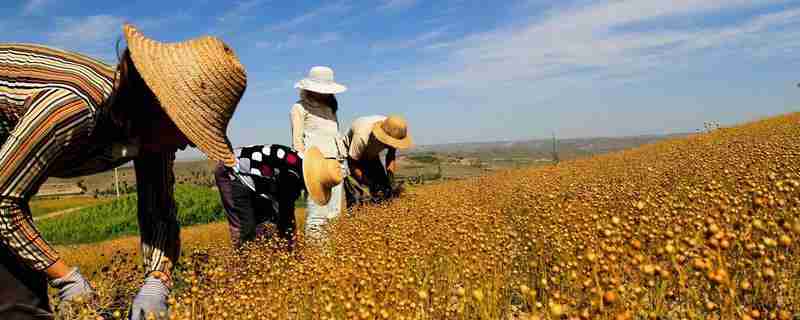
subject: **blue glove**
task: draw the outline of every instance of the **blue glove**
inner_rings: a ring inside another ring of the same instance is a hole
[[[168,306],[166,302],[169,294],[169,290],[161,280],[151,275],[146,278],[144,283],[134,299],[129,316],[131,320],[145,320],[150,314],[154,314],[158,320],[167,317]]]
[[[94,290],[86,279],[82,276],[77,268],[72,268],[70,272],[62,278],[54,279],[50,281],[50,286],[54,288],[58,289],[58,296],[61,302],[70,302],[79,297],[88,297],[94,294]]]

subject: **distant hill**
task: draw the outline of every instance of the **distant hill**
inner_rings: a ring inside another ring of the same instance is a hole
[[[418,153],[436,153],[469,157],[476,157],[484,159],[488,157],[512,157],[551,158],[553,149],[552,139],[535,139],[531,140],[483,142],[457,143],[416,146],[405,153],[411,154]],[[689,134],[672,134],[668,135],[648,135],[624,137],[606,137],[578,138],[557,140],[557,150],[562,160],[591,155],[612,152],[636,147],[665,139],[685,136]]]
[[[418,146],[402,154],[408,155],[433,154],[446,165],[440,169],[438,164],[413,162],[401,165],[401,174],[408,175],[441,173],[446,177],[472,176],[482,174],[488,169],[502,167],[511,167],[536,163],[549,163],[552,159],[552,139],[537,139],[533,140],[459,143]],[[684,134],[672,135],[652,135],[628,137],[610,137],[566,139],[557,141],[558,156],[561,161],[633,148],[668,138],[683,136]],[[84,189],[86,194],[111,195],[115,193],[113,170],[91,176],[68,179],[50,178],[42,188],[39,195],[60,194],[70,194],[75,192],[64,193],[63,189],[77,190]],[[176,182],[212,186],[214,163],[207,160],[194,160],[184,159],[175,162],[175,170]],[[131,163],[119,168],[119,177],[121,192],[133,192],[135,185],[135,172]]]

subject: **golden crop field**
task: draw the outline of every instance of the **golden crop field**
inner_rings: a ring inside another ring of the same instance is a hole
[[[564,162],[558,165],[506,171],[483,177],[422,187],[388,205],[362,208],[335,223],[325,246],[305,246],[289,252],[262,242],[239,254],[229,251],[226,233],[219,233],[219,242],[200,246],[186,245],[171,303],[171,319],[723,319],[795,319],[800,311],[800,166],[800,114],[792,114],[597,157]],[[101,295],[99,303],[113,316],[124,316],[125,309],[112,309],[128,301],[139,283],[137,262],[124,255],[127,250],[93,278]],[[96,315],[86,309],[84,316]]]

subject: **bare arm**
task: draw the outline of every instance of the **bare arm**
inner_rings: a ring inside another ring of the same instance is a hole
[[[386,155],[385,160],[385,167],[386,165],[387,174],[390,174],[390,177],[394,175],[396,171],[397,167],[396,162],[396,149],[392,148],[389,148]]]
[[[347,158],[348,164],[348,169],[349,167],[350,174],[354,179],[360,183],[364,184],[368,183],[366,176],[361,166],[360,166],[358,161],[351,158]]]
[[[292,108],[290,112],[291,127],[292,133],[292,147],[296,150],[301,152],[305,151],[305,147],[303,141],[304,124],[305,112],[299,104],[295,104]]]

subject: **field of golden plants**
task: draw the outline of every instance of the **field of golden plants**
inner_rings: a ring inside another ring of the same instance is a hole
[[[563,162],[559,165],[501,172],[485,177],[421,187],[382,207],[363,207],[332,225],[329,242],[288,251],[272,243],[261,243],[236,254],[229,249],[225,232],[216,244],[186,247],[177,275],[178,284],[170,301],[172,319],[675,319],[797,319],[800,308],[800,148],[800,114],[791,114],[588,159]],[[100,304],[110,317],[124,317],[124,306],[140,281],[137,262],[123,249],[107,267],[100,268],[93,279],[101,295]],[[86,309],[81,316],[93,318],[97,315]]]

